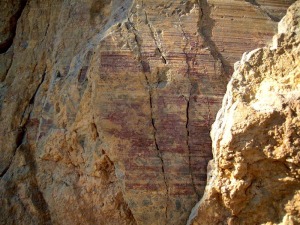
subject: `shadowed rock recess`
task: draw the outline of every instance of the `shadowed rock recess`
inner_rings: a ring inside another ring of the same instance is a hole
[[[176,225],[186,224],[192,209],[203,195],[206,183],[208,161],[212,159],[210,129],[225,93],[235,63],[245,51],[264,46],[277,31],[278,23],[294,0],[181,0],[164,1],[160,0],[2,0],[0,12],[0,224],[104,224]],[[239,71],[245,70],[244,78],[235,78],[230,84],[238,89],[237,95],[246,102],[235,107],[245,107],[244,117],[231,115],[233,125],[238,117],[241,122],[234,134],[227,128],[226,133],[228,146],[223,145],[224,152],[214,147],[214,156],[232,151],[232,158],[224,159],[224,188],[224,203],[219,193],[211,210],[215,210],[224,222],[228,216],[231,224],[248,221],[247,214],[255,221],[280,221],[285,214],[285,220],[297,222],[297,191],[299,177],[297,164],[298,122],[299,107],[295,83],[299,83],[298,74],[293,70],[299,62],[294,40],[298,36],[279,36],[276,50],[260,50],[244,58]],[[217,219],[200,207],[198,215],[191,219],[197,224],[210,224]],[[226,128],[214,126],[214,133],[222,132]],[[287,29],[289,22],[287,18],[281,27]],[[258,203],[257,215],[251,212]],[[236,166],[237,175],[229,174]],[[230,176],[239,181],[231,184]],[[282,86],[273,85],[277,82],[282,82]],[[241,196],[235,201],[234,194]],[[282,189],[275,186],[283,183]],[[214,134],[214,139],[222,136]]]

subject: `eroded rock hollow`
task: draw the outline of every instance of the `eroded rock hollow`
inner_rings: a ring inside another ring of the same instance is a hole
[[[208,161],[212,159],[211,139],[209,133],[226,90],[226,86],[232,74],[234,63],[245,52],[265,45],[277,31],[277,24],[294,1],[265,0],[249,1],[235,0],[164,1],[130,0],[42,0],[2,0],[0,10],[0,205],[0,224],[7,224],[167,224],[186,224],[192,209],[203,195],[206,183]],[[293,126],[294,122],[283,119],[291,112],[291,121],[299,106],[295,103],[286,103],[283,96],[280,113],[260,118],[266,127],[276,125],[284,133],[274,133],[272,141],[276,143],[285,132],[283,126]],[[242,207],[250,200],[246,197],[243,204],[229,198],[222,213],[223,219],[230,215],[231,207]],[[257,85],[248,96],[256,92],[266,97],[258,80],[253,78]],[[278,47],[278,63],[287,51],[287,47]],[[245,141],[255,138],[264,140],[265,136],[256,137],[243,133]],[[268,58],[268,54],[277,54],[261,50],[256,56]],[[291,179],[289,189],[296,190],[297,184]],[[258,100],[256,106],[268,111],[272,104],[261,107]],[[279,167],[294,168],[291,164],[278,164]],[[203,224],[207,224],[194,215],[193,220]],[[286,57],[299,57],[299,50],[297,55],[291,53]],[[252,177],[245,181],[256,184]],[[258,70],[264,70],[257,61]],[[242,212],[237,221],[244,218]],[[250,67],[244,70],[250,74]],[[260,123],[259,118],[252,123]],[[272,117],[280,119],[274,122]]]

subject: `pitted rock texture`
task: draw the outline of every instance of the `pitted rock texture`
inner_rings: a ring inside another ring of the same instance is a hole
[[[260,48],[244,55],[241,61],[235,65],[236,69],[228,85],[222,108],[219,112],[211,131],[214,158],[210,163],[209,179],[204,196],[194,209],[188,224],[282,224],[287,225],[300,224],[300,141],[300,6],[300,1],[290,7],[287,14],[279,24],[279,33],[273,39],[273,43],[270,47]]]
[[[51,1],[30,0],[26,1],[5,1],[1,18],[1,43],[6,43],[0,55],[0,153],[0,224],[185,224],[192,208],[202,195],[206,182],[206,164],[212,157],[209,132],[225,91],[234,63],[243,52],[261,46],[276,33],[277,23],[293,0],[238,1],[226,0],[181,1],[85,0],[76,1],[58,0]]]

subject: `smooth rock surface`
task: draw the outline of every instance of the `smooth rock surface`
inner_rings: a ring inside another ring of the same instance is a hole
[[[277,23],[293,0],[238,1],[226,0],[195,1],[85,0],[74,1],[60,0],[31,0],[22,5],[26,1],[5,1],[5,7],[1,8],[1,43],[7,43],[1,48],[0,61],[0,205],[0,224],[185,224],[192,208],[202,195],[205,187],[207,162],[212,158],[209,132],[226,89],[226,85],[233,70],[233,64],[243,52],[263,45],[276,33]],[[9,23],[13,17],[16,25]]]
[[[209,180],[203,197],[193,210],[188,224],[282,224],[287,225],[300,224],[300,150],[300,25],[300,1],[296,1],[289,9],[287,14],[279,24],[279,33],[273,39],[273,43],[270,47],[260,48],[244,54],[241,61],[236,64],[236,69],[228,85],[226,94],[223,101],[222,109],[218,112],[216,120],[212,127],[211,133],[213,144],[213,152],[214,158],[210,163]]]

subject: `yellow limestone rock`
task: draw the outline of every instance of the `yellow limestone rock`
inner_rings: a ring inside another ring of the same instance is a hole
[[[1,0],[0,15],[0,41],[4,43],[0,53],[0,224],[102,224],[106,225],[137,224],[153,225],[162,224],[185,224],[192,208],[202,195],[205,187],[207,162],[212,158],[210,132],[211,125],[220,106],[234,63],[244,51],[260,47],[276,33],[277,23],[293,0],[260,0],[254,1],[234,0],[174,0],[27,0]]]
[[[211,135],[213,143],[213,152],[214,158],[210,163],[210,170],[208,176],[208,183],[203,197],[193,210],[188,224],[282,224],[287,225],[300,224],[300,135],[300,0],[289,8],[287,14],[279,24],[279,33],[274,37],[272,46],[257,49],[249,53],[245,53],[241,61],[236,64],[236,69],[227,87],[227,91],[223,101],[222,109],[218,112],[216,120],[212,127]]]

